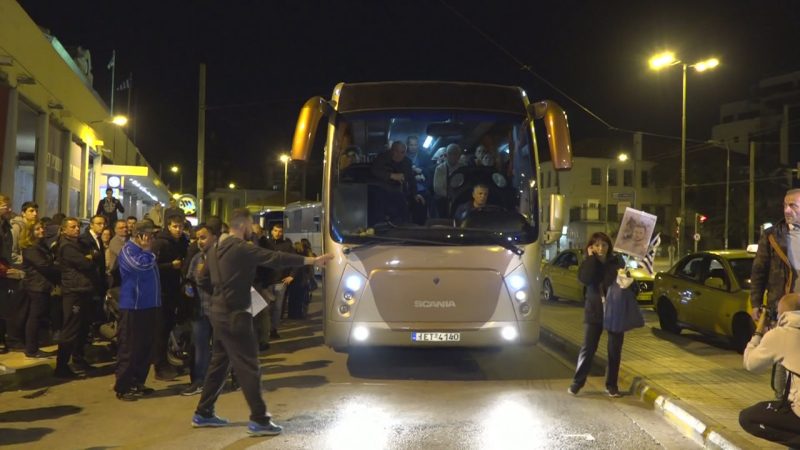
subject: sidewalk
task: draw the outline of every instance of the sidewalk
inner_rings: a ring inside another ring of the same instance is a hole
[[[26,358],[22,349],[4,354],[0,354],[0,392],[12,390],[39,380],[51,377],[54,369],[56,361],[55,357],[44,359],[30,359]],[[58,345],[53,345],[40,348],[45,351],[55,352]]]
[[[738,425],[739,411],[755,403],[775,398],[770,386],[770,374],[752,374],[743,369],[741,355],[725,347],[725,341],[708,338],[688,331],[678,336],[660,331],[652,313],[645,314],[649,322],[645,327],[626,333],[623,349],[620,379],[620,389],[640,397],[665,416],[670,422],[687,435],[709,448],[781,448],[747,434]],[[543,306],[541,340],[575,362],[583,339],[583,307],[575,303],[560,302]],[[605,369],[606,361],[606,338],[604,332],[594,363]]]

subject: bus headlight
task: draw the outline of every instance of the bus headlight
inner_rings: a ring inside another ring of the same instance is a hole
[[[354,327],[352,335],[355,340],[364,342],[363,341],[367,340],[369,336],[369,332],[368,328],[362,325],[361,325]]]
[[[519,306],[519,310],[522,315],[526,315],[531,312],[531,307],[529,303],[525,302],[527,303],[523,303]]]
[[[363,283],[363,278],[358,275],[351,275],[346,278],[345,283],[345,287],[351,291],[358,291],[362,287]]]
[[[338,308],[338,313],[344,317],[349,317],[350,311],[350,306],[347,304],[340,304]]]
[[[501,334],[504,339],[508,341],[512,341],[516,339],[518,336],[518,332],[516,328],[512,326],[507,326],[502,328]]]
[[[505,279],[506,284],[510,294],[512,295],[514,299],[520,303],[527,302],[528,298],[527,290],[528,286],[528,281],[525,272],[524,266],[520,265],[509,275]]]
[[[353,292],[348,290],[346,290],[343,294],[344,303],[348,305],[352,305],[355,301],[355,296]]]
[[[508,277],[508,283],[511,288],[516,291],[523,289],[527,284],[525,277],[521,275],[515,274]]]

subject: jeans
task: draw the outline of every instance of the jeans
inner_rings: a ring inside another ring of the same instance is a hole
[[[192,321],[192,336],[194,347],[194,362],[191,370],[190,379],[193,384],[203,382],[207,373],[211,357],[211,342],[212,328],[208,316],[201,315],[201,317]]]

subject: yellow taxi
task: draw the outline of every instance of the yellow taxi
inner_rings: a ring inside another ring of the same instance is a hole
[[[561,299],[584,302],[585,286],[577,279],[578,269],[584,258],[582,249],[569,249],[558,253],[551,261],[543,263],[541,270],[542,278],[542,300],[547,301],[554,301]],[[631,274],[638,286],[639,290],[637,297],[639,304],[652,304],[653,277],[633,259],[621,254]]]
[[[729,338],[733,347],[740,351],[746,346],[754,330],[754,324],[749,314],[749,294],[751,270],[755,254],[743,250],[720,250],[694,253],[682,258],[670,270],[656,274],[653,295],[661,329],[676,334],[685,328],[694,330],[704,334]]]

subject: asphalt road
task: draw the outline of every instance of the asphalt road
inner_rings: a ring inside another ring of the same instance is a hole
[[[222,394],[216,412],[234,423],[221,429],[192,429],[189,422],[198,398],[174,395],[187,381],[185,376],[177,382],[147,382],[158,391],[150,397],[131,403],[118,401],[113,397],[111,366],[85,380],[0,394],[0,444],[16,448],[145,448],[238,449],[242,448],[379,449],[534,449],[579,448],[682,449],[696,447],[635,398],[608,399],[602,392],[602,378],[593,378],[577,398],[565,393],[574,367],[540,346],[493,351],[459,350],[379,349],[350,354],[338,354],[323,346],[319,318],[306,322],[289,322],[282,331],[282,338],[261,361],[264,375],[263,387],[270,411],[285,430],[280,437],[250,438],[245,434],[248,411],[240,391]]]

